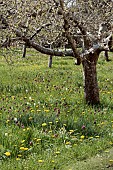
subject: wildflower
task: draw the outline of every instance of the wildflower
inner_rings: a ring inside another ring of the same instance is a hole
[[[59,154],[60,154],[60,151],[57,151],[54,153]]]
[[[84,124],[82,127],[82,131],[83,130],[86,128]]]
[[[37,110],[37,112],[40,112],[42,110]]]
[[[54,163],[56,161],[53,160],[50,162]]]
[[[12,154],[10,152],[6,152],[4,153],[6,156],[10,156]]]
[[[73,133],[75,131],[73,130],[69,130],[70,133]]]
[[[49,112],[49,110],[44,110],[45,112]]]
[[[89,139],[93,139],[92,135],[90,138],[89,136]]]
[[[20,147],[20,151],[21,150],[25,151],[28,150],[28,148],[22,147]]]
[[[20,154],[18,154],[18,157],[22,157],[22,155]]]
[[[34,118],[30,117],[29,116],[29,120],[32,120]]]
[[[43,123],[42,126],[43,127],[47,126],[47,124],[45,123]]]
[[[43,163],[45,161],[41,160],[38,160],[39,163]]]
[[[17,161],[21,159],[20,158],[16,158]]]
[[[71,142],[67,142],[64,144],[69,145],[71,144]]]
[[[6,120],[6,123],[9,123],[10,121],[11,120]]]
[[[99,138],[99,136],[94,136],[97,138]]]
[[[81,139],[84,139],[86,137],[83,135],[82,134]]]
[[[38,140],[37,138],[37,142],[40,142],[41,141],[40,137]]]
[[[22,140],[21,143],[24,143],[25,141],[26,140]]]

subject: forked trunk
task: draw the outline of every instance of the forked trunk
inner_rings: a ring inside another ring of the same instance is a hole
[[[83,65],[84,85],[84,89],[85,99],[87,103],[93,105],[98,104],[100,103],[99,96],[99,90],[98,86],[97,77],[96,65],[98,58],[99,54],[95,53],[94,54],[90,54],[90,56],[87,56],[82,63]]]

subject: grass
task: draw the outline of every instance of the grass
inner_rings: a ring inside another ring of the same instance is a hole
[[[108,148],[112,148],[113,144],[113,97],[113,78],[112,73],[113,69],[112,65],[113,61],[107,63],[101,54],[97,67],[98,71],[98,79],[100,90],[100,96],[101,104],[97,107],[87,106],[84,101],[82,73],[82,66],[75,66],[72,58],[60,58],[54,57],[53,62],[53,66],[51,69],[47,67],[48,57],[41,54],[31,49],[28,49],[28,53],[26,58],[22,59],[21,50],[17,51],[13,48],[9,55],[4,51],[8,64],[5,60],[2,53],[0,53],[0,121],[0,164],[1,170],[13,170],[15,169],[20,170],[24,169],[25,170],[51,170],[58,169],[56,170],[75,169],[84,169],[85,165],[87,168],[90,162],[93,168],[95,161],[99,166],[99,161],[96,155],[102,155]],[[113,159],[111,154],[110,159],[103,156],[104,164],[101,165],[111,165],[109,161]],[[112,58],[112,52],[109,57]],[[108,152],[104,153],[108,155]]]

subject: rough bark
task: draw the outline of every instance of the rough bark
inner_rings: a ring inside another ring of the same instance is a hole
[[[23,46],[23,54],[22,58],[25,58],[26,54],[26,49],[27,47],[25,43]]]
[[[98,104],[100,103],[99,94],[99,90],[98,86],[97,77],[96,65],[99,55],[100,54],[94,53],[93,54],[89,54],[83,61],[82,63],[83,65],[83,71],[84,75],[83,73],[84,79],[84,91],[85,99],[87,103],[93,105]]]
[[[52,66],[52,60],[53,56],[50,55],[49,57],[48,66],[50,69]]]
[[[108,54],[108,51],[105,51],[105,57],[106,61],[110,61]]]

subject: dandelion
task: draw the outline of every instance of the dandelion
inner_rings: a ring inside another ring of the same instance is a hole
[[[92,135],[90,138],[89,136],[89,139],[93,139]]]
[[[50,111],[48,110],[43,110],[48,113]]]
[[[55,154],[60,154],[60,151],[56,151]]]
[[[72,143],[68,141],[69,142],[64,143],[67,145],[70,145]]]
[[[40,138],[35,141],[39,142],[41,141],[41,140]]]
[[[97,138],[99,138],[99,136],[94,136]]]
[[[30,117],[29,116],[29,120],[32,120],[34,118]]]
[[[56,161],[53,160],[50,162],[54,163]]]
[[[20,147],[20,150],[25,151],[29,149],[26,147]]]
[[[38,160],[38,163],[43,163],[45,161],[41,160]]]
[[[19,161],[20,159],[21,158],[16,158],[16,161]]]
[[[21,143],[24,143],[25,141],[26,140],[22,140]]]
[[[19,157],[22,157],[22,155],[20,154],[16,155]]]
[[[75,130],[69,130],[69,132],[71,135],[74,131]]]
[[[109,160],[110,164],[113,164],[113,160]]]
[[[45,123],[43,123],[42,126],[43,127],[47,126],[47,124]]]
[[[12,154],[10,152],[6,152],[4,153],[6,156],[10,156]]]
[[[79,138],[84,139],[86,137],[83,135]]]
[[[9,123],[10,121],[11,120],[6,120],[6,123]]]

